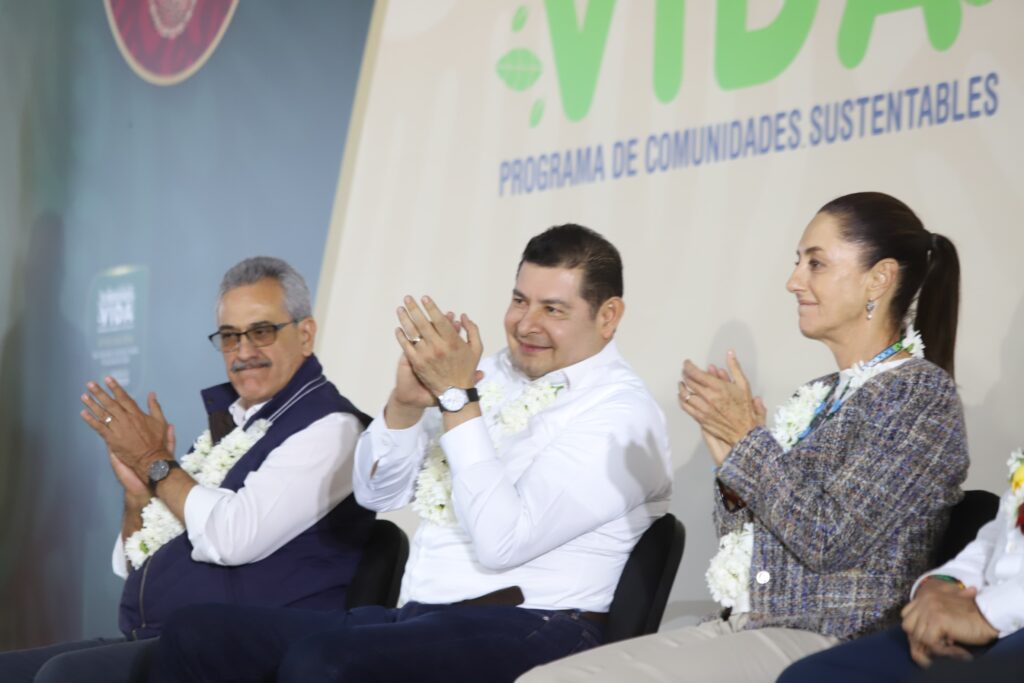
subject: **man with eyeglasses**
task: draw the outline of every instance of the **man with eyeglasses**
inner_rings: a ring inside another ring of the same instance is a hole
[[[421,517],[403,574],[401,608],[366,607],[335,613],[316,613],[236,605],[188,606],[168,621],[148,679],[154,683],[213,681],[300,683],[328,681],[510,683],[530,668],[602,643],[615,589],[629,554],[644,531],[669,508],[672,471],[664,416],[648,389],[619,353],[613,339],[624,312],[622,264],[618,251],[605,237],[580,225],[568,224],[550,228],[527,242],[505,315],[506,349],[485,359],[480,331],[470,317],[445,314],[430,297],[403,299],[394,338],[402,351],[392,392],[377,421],[361,436],[355,459],[355,489],[359,502],[381,512],[410,505]]]
[[[222,353],[229,382],[202,391],[210,428],[179,461],[174,459],[175,437],[154,394],[148,396],[148,414],[111,378],[89,384],[81,417],[105,440],[114,472],[125,491],[123,524],[113,554],[114,572],[126,579],[120,610],[121,639],[95,639],[0,655],[0,681],[129,681],[145,664],[167,617],[182,607],[202,602],[330,610],[344,609],[348,588],[375,516],[357,505],[352,494],[352,460],[357,439],[370,420],[328,383],[312,350],[317,327],[311,315],[310,293],[300,274],[279,258],[258,257],[243,261],[226,272],[220,287],[217,331],[208,336],[216,350]]]

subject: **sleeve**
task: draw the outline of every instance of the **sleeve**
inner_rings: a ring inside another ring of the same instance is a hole
[[[962,410],[951,380],[937,386],[913,375],[885,380],[878,389],[865,385],[844,407],[849,436],[842,446],[847,450],[823,485],[802,469],[803,458],[792,457],[800,448],[822,448],[812,439],[797,445],[787,455],[764,426],[756,428],[735,446],[719,470],[719,478],[741,496],[755,516],[805,565],[817,572],[842,570],[854,566],[883,537],[912,518],[931,515],[937,505],[951,505],[966,474],[967,462]]]
[[[1024,572],[1019,572],[1013,578],[996,584],[991,584],[980,588],[976,599],[976,603],[981,613],[994,628],[999,631],[1000,638],[1010,635],[1024,628]]]
[[[927,576],[938,574],[953,576],[968,586],[978,588],[978,593],[975,602],[983,616],[999,633],[1000,638],[1008,636],[1024,627],[1024,573],[1020,572],[1011,579],[994,584],[986,584],[985,572],[996,553],[998,545],[1006,539],[1007,524],[1001,514],[981,528],[975,540],[970,543],[953,559],[923,576],[915,583],[914,593]],[[1011,528],[1010,533],[1018,533],[1015,528]]]
[[[115,575],[123,579],[127,579],[128,575],[128,570],[127,559],[125,554],[123,540],[119,531],[114,546],[112,556],[112,570]]]
[[[292,435],[271,452],[260,467],[248,475],[239,491],[196,486],[190,491],[185,503],[185,524],[189,539],[193,546],[192,560],[232,566],[255,562],[270,555],[323,517],[352,492],[352,456],[362,425],[354,415],[334,412]]]
[[[357,501],[365,508],[379,512],[399,509],[413,501],[416,480],[429,442],[432,429],[439,425],[439,415],[437,409],[428,409],[419,423],[407,429],[395,430],[387,427],[382,411],[361,436],[356,449],[354,473],[354,488]]]
[[[629,395],[609,399],[587,409],[566,424],[554,426],[558,433],[533,458],[526,470],[514,482],[494,449],[482,418],[472,419],[447,432],[440,440],[452,469],[454,508],[461,524],[471,537],[479,562],[486,568],[500,570],[518,566],[624,515],[631,510],[659,496],[667,501],[671,487],[671,470],[663,415],[651,402]],[[545,429],[543,416],[534,416],[533,432]],[[528,447],[532,439],[526,439],[519,447]]]
[[[979,531],[975,539],[968,544],[956,557],[944,564],[928,572],[917,579],[911,591],[912,599],[920,585],[929,575],[944,575],[954,577],[962,582],[965,586],[977,588],[982,591],[985,582],[984,575],[985,569],[995,550],[995,544],[999,537],[1001,530],[1000,520],[998,518],[985,524]]]

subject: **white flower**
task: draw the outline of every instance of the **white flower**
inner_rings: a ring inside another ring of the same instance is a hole
[[[919,332],[908,322],[902,343],[903,347],[915,358],[924,358],[925,346]]]
[[[504,395],[500,386],[495,381],[487,381],[480,385],[479,389],[480,403],[482,412],[489,413],[498,405],[503,401]]]
[[[135,569],[140,568],[148,557],[150,553],[148,548],[143,539],[143,535],[141,530],[133,533],[124,543],[124,548],[126,556],[129,561]]]
[[[502,408],[499,412],[497,420],[506,435],[516,434],[526,429],[531,417],[544,410],[556,400],[558,393],[565,385],[554,385],[543,381],[529,384],[523,391],[517,400]]]
[[[451,473],[442,448],[436,442],[431,445],[417,478],[414,501],[412,507],[423,519],[445,527],[455,527],[458,523],[454,511],[451,498]]]
[[[753,548],[753,523],[744,523],[742,530],[732,532],[720,538],[718,551],[711,561],[705,575],[708,587],[713,598],[724,607],[730,607],[739,612],[749,612],[749,588],[750,570]]]
[[[831,388],[823,382],[815,382],[800,387],[788,402],[779,407],[774,417],[775,426],[772,431],[772,435],[780,445],[784,452],[788,452],[799,440],[800,436],[810,424],[818,407],[825,400]]]

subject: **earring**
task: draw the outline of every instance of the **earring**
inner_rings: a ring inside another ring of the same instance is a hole
[[[873,300],[869,300],[865,307],[867,314],[867,319],[870,320],[872,319],[873,313],[876,307],[876,302]]]

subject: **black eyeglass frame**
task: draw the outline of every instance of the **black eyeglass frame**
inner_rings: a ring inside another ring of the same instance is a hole
[[[257,348],[269,346],[276,342],[278,332],[287,326],[301,322],[302,318],[295,319],[281,323],[268,323],[256,325],[244,331],[238,332],[224,332],[219,330],[207,336],[216,351],[223,353],[227,353],[235,351],[241,347],[242,337],[248,339],[250,344]],[[250,334],[259,330],[274,330],[271,339],[265,343],[258,343]],[[235,345],[229,348],[224,348],[222,338],[226,335],[237,335],[237,341]]]

